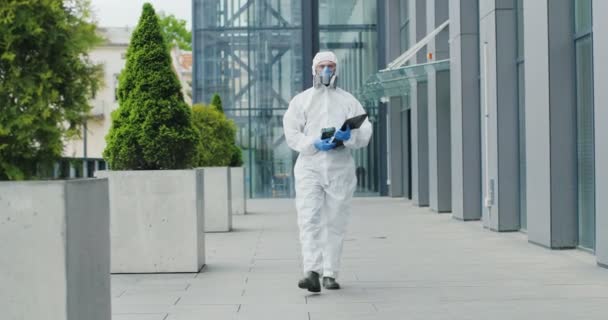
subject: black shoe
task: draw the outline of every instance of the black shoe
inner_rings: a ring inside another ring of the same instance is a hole
[[[334,278],[330,277],[323,277],[323,287],[326,289],[331,290],[335,290],[340,289],[340,285],[338,284]]]
[[[311,271],[306,273],[306,277],[302,278],[298,283],[298,287],[304,289],[308,289],[308,291],[317,293],[321,291],[321,287],[319,279],[319,274],[313,271]]]

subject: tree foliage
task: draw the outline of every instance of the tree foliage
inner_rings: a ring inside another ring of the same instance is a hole
[[[120,77],[118,93],[119,107],[112,115],[112,126],[106,138],[107,145],[103,155],[113,170],[146,170],[190,168],[193,164],[198,138],[196,130],[192,123],[192,112],[184,101],[180,84],[171,67],[171,59],[167,50],[159,22],[152,5],[145,3],[138,25],[132,35],[130,44],[127,50],[127,59],[126,66]]]
[[[169,50],[173,45],[176,45],[182,50],[192,51],[192,33],[186,27],[186,21],[182,19],[179,19],[172,14],[166,16],[162,11],[159,15],[159,22]]]
[[[211,105],[215,106],[220,112],[224,112],[222,104],[221,96],[220,98],[219,94],[215,93],[212,98]]]
[[[224,166],[230,166],[234,156],[234,141],[236,133],[236,127],[233,121],[229,119],[213,105],[207,106],[198,104],[193,106],[193,122],[199,133],[200,137],[197,149],[198,158],[197,161],[197,166],[201,167]]]
[[[230,167],[239,167],[243,165],[242,152],[241,148],[235,143],[233,143],[232,148],[232,152],[230,164]]]
[[[40,169],[49,167],[62,155],[64,139],[78,133],[90,108],[90,100],[98,88],[102,78],[102,67],[91,62],[87,53],[103,40],[96,34],[96,27],[90,16],[89,0],[3,0],[0,6],[0,180],[17,180],[33,178]]]

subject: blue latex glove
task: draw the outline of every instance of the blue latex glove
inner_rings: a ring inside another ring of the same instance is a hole
[[[338,130],[335,134],[335,139],[342,141],[346,141],[350,139],[351,137],[351,131],[350,127],[347,126],[346,130],[342,131],[343,130]]]
[[[336,143],[334,142],[330,142],[331,139],[329,138],[327,139],[318,139],[314,144],[315,148],[321,151],[328,151],[336,147]]]

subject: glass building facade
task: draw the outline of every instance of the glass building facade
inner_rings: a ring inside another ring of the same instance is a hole
[[[595,249],[595,184],[594,141],[594,113],[593,70],[592,29],[592,0],[574,0],[574,38],[576,78],[576,88],[577,142],[578,212],[578,238],[579,246],[591,250]]]
[[[378,70],[377,8],[376,1],[364,0],[193,0],[194,73],[193,94],[195,103],[208,103],[215,92],[222,96],[225,113],[236,122],[238,128],[237,141],[243,151],[243,157],[247,171],[248,192],[251,198],[294,197],[293,166],[297,156],[287,145],[283,135],[282,118],[292,97],[311,86],[312,82],[311,68],[311,57],[319,50],[332,50],[338,55],[340,65],[339,86],[355,94],[367,77]],[[380,135],[376,135],[368,148],[354,152],[359,182],[357,193],[361,195],[378,195],[380,182],[378,172]],[[366,106],[376,132],[380,132],[377,105]]]

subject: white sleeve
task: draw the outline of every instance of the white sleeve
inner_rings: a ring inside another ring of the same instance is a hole
[[[295,99],[292,99],[286,112],[283,117],[283,126],[285,138],[288,146],[295,151],[305,155],[310,155],[318,152],[314,146],[314,142],[318,139],[315,137],[308,136],[304,134],[305,118],[301,111],[299,106]]]
[[[371,123],[369,119],[365,119],[362,125],[357,129],[351,130],[351,138],[344,142],[344,146],[351,149],[357,149],[362,148],[367,146],[370,140],[373,131]],[[365,111],[360,103],[355,99],[354,100],[355,104],[354,108],[354,113],[349,117],[353,117],[365,113]]]

